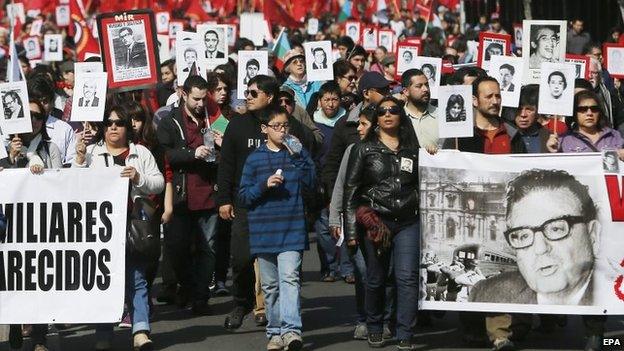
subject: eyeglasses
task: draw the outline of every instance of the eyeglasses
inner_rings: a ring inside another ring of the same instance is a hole
[[[600,112],[600,107],[596,105],[591,105],[589,106],[579,106],[577,107],[577,111],[581,113],[586,113],[587,111],[591,111],[592,113],[596,113]]]
[[[245,90],[244,92],[244,96],[247,97],[248,97],[249,94],[254,99],[258,97],[260,92],[259,90]]]
[[[274,124],[268,124],[267,126],[269,127],[275,131],[280,131],[282,128],[283,126],[284,130],[289,130],[289,123],[276,123]]]
[[[117,127],[126,127],[126,122],[120,119],[107,119],[104,123],[106,127],[110,127],[114,125]]]
[[[533,245],[535,238],[535,233],[540,232],[550,241],[562,240],[568,236],[572,227],[576,224],[585,222],[587,220],[585,216],[562,216],[557,218],[551,219],[545,222],[541,226],[533,227],[523,227],[511,228],[504,232],[504,236],[511,247],[515,249],[521,249],[529,247]]]
[[[357,80],[357,76],[353,75],[348,75],[350,76],[344,76],[341,78],[349,80],[350,81],[355,81]]]
[[[377,115],[380,117],[385,115],[388,113],[390,113],[392,115],[399,115],[400,113],[400,107],[398,106],[393,106],[389,108],[383,108],[381,107],[377,109]]]

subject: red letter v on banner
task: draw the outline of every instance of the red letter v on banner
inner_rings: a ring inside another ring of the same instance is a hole
[[[612,220],[617,222],[624,221],[624,205],[622,195],[624,193],[624,181],[623,184],[623,191],[620,192],[618,179],[618,175],[606,175],[605,178],[608,194],[611,212]]]

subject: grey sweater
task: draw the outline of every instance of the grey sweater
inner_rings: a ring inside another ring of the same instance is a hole
[[[343,210],[343,202],[344,184],[346,176],[348,162],[351,150],[354,144],[350,144],[345,150],[338,172],[336,181],[333,189],[329,209],[329,227],[342,227],[341,216]]]

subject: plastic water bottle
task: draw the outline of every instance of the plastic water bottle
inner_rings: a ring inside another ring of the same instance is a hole
[[[207,129],[203,136],[204,145],[208,148],[210,152],[208,156],[204,159],[207,162],[215,162],[216,158],[215,147],[214,137],[211,130]]]
[[[290,134],[286,134],[284,137],[284,142],[293,153],[300,153],[303,147],[301,142],[300,142],[298,138]]]

